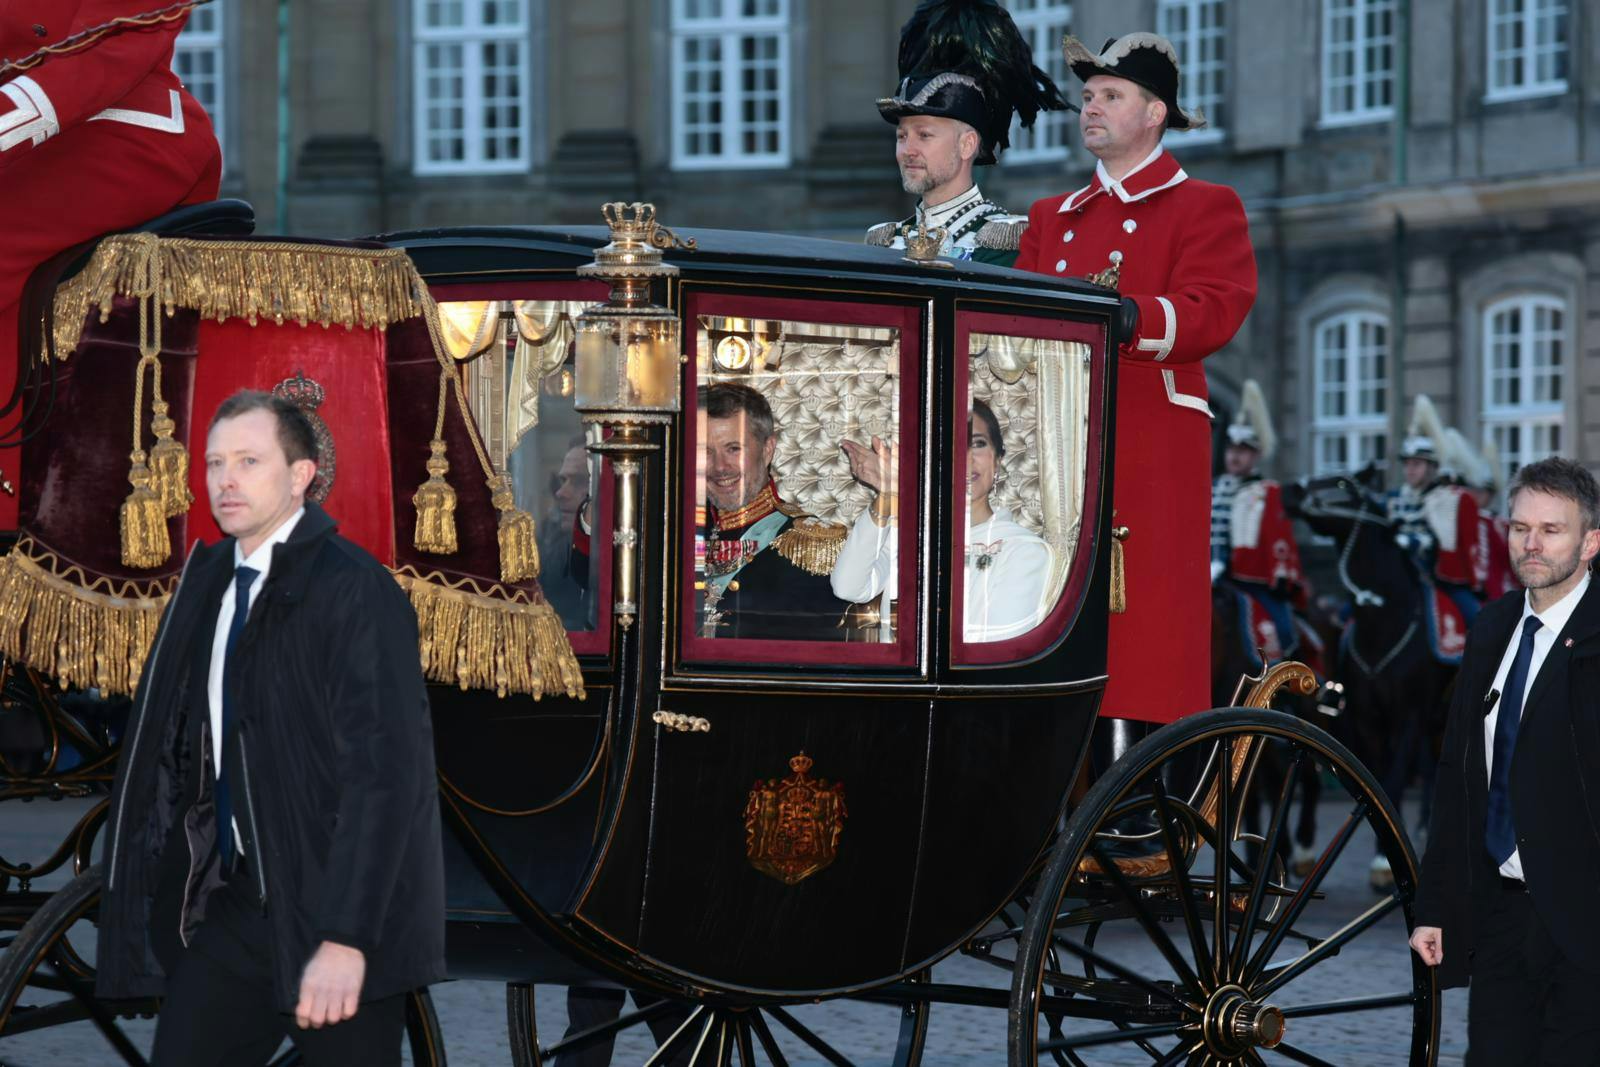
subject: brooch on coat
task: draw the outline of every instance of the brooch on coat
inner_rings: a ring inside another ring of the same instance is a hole
[[[966,553],[969,560],[980,570],[986,570],[992,565],[1004,545],[1004,539],[989,543],[976,542],[969,546]]]

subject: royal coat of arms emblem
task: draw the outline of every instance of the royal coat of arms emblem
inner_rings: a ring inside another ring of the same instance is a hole
[[[809,777],[814,761],[802,752],[788,761],[793,774],[786,778],[757,780],[751,790],[745,812],[747,856],[755,869],[792,886],[829,866],[836,856],[846,812],[843,784]]]

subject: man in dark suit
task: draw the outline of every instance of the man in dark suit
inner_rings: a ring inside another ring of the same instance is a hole
[[[1589,472],[1576,462],[1552,457],[1521,468],[1509,488],[1511,564],[1527,592],[1507,595],[1485,608],[1470,631],[1439,764],[1431,828],[1410,944],[1447,987],[1471,982],[1468,1064],[1600,1064],[1600,1014],[1593,1010],[1594,989],[1600,984],[1600,591],[1591,580],[1592,562],[1600,552],[1600,489]]]
[[[444,978],[443,866],[431,729],[413,609],[388,571],[362,549],[338,536],[330,516],[304,497],[316,470],[317,446],[310,424],[292,403],[264,393],[242,392],[222,403],[208,431],[204,464],[212,511],[226,539],[192,552],[144,668],[116,778],[106,836],[106,879],[99,924],[98,992],[107,998],[165,996],[151,1061],[159,1067],[244,1067],[265,1063],[287,1035],[310,1066],[399,1065],[406,992]]]

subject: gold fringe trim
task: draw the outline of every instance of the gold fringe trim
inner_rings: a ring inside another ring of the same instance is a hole
[[[525,693],[537,699],[549,693],[581,699],[585,696],[581,673],[561,620],[547,602],[533,602],[519,591],[511,598],[481,590],[471,581],[452,583],[437,573],[422,575],[410,566],[390,571],[408,594],[418,617],[422,668],[427,679],[468,688],[492,689],[502,697],[510,693]]]
[[[794,519],[791,525],[773,540],[772,545],[783,558],[812,575],[827,575],[833,569],[848,533],[846,526],[825,522],[810,515]]]
[[[1120,538],[1114,536],[1112,541],[1109,604],[1109,612],[1116,614],[1125,613],[1127,609],[1125,567],[1125,552]]]
[[[132,695],[170,595],[172,582],[155,581],[142,590],[137,583],[112,583],[102,577],[91,584],[113,588],[113,593],[101,592],[66,574],[85,575],[79,567],[61,567],[57,558],[25,538],[0,560],[0,653],[57,679],[61,687],[95,687],[107,694]]]
[[[158,238],[148,234],[123,234],[102,239],[85,270],[56,289],[53,339],[58,358],[64,359],[77,347],[86,318],[95,309],[106,322],[117,296],[137,296],[151,278],[159,279],[155,300],[169,318],[180,307],[197,311],[202,318],[222,321],[232,318],[328,326],[378,328],[423,314],[422,282],[403,248],[367,249],[305,243]]]

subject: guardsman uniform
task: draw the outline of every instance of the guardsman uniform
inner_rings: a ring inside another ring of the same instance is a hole
[[[1087,186],[1033,204],[1015,267],[1055,276],[1086,276],[1117,268],[1119,291],[1138,305],[1138,328],[1119,350],[1114,500],[1114,525],[1125,526],[1126,613],[1111,616],[1104,715],[1164,722],[1210,706],[1210,610],[1206,544],[1211,476],[1211,414],[1202,360],[1233,339],[1256,297],[1256,266],[1243,205],[1232,189],[1190,178],[1172,155],[1160,147],[1119,182],[1101,164]],[[1087,50],[1069,37],[1068,56],[1079,76],[1130,76],[1129,62],[1168,63],[1173,100],[1169,102],[1169,123],[1190,121],[1176,105],[1176,61],[1153,46],[1123,43],[1161,37],[1136,33],[1112,44],[1088,65],[1073,57]]]
[[[817,519],[781,499],[771,481],[753,501],[733,511],[721,511],[708,503],[697,546],[696,625],[702,637],[791,640],[846,639],[841,623],[849,604],[833,595],[829,576],[846,536],[847,528]]]
[[[1297,540],[1282,501],[1281,484],[1265,478],[1253,467],[1241,476],[1224,472],[1214,480],[1212,494],[1212,580],[1224,575],[1258,604],[1271,623],[1272,634],[1262,634],[1251,628],[1252,648],[1265,648],[1270,661],[1292,656],[1299,642],[1290,602],[1303,591],[1303,579]],[[1260,459],[1270,458],[1276,443],[1263,395],[1255,380],[1245,382],[1240,412],[1227,431],[1229,446],[1252,449]]]
[[[901,31],[897,63],[900,80],[893,94],[876,101],[881,118],[895,125],[908,116],[927,116],[964,122],[978,134],[979,147],[973,166],[993,165],[1007,146],[1014,114],[1025,128],[1032,125],[1038,112],[1069,107],[1048,75],[1032,63],[1031,47],[998,0],[923,0]],[[1009,266],[1015,261],[1025,220],[984,198],[975,183],[963,193],[934,207],[919,204],[917,213],[898,223],[884,223],[871,227],[864,238],[870,244],[903,250],[905,234],[922,226],[945,230],[939,256]]]
[[[976,185],[965,193],[949,201],[931,208],[919,206],[919,212],[897,223],[889,222],[879,224],[867,230],[866,243],[896,249],[905,249],[905,234],[918,229],[919,224],[928,229],[944,229],[945,235],[939,254],[943,257],[1010,266],[1014,263],[1027,218],[1007,213],[1005,209],[985,198]]]
[[[21,290],[32,270],[56,253],[108,231],[128,228],[182,205],[216,198],[222,167],[221,155],[208,117],[172,71],[174,43],[188,12],[151,13],[168,5],[157,0],[12,0],[0,6],[0,62],[14,65],[0,74],[0,357],[0,407],[4,406],[17,375],[17,314]],[[0,530],[17,526],[16,499],[0,490]],[[54,46],[65,50],[34,63],[29,59]],[[112,20],[126,20],[112,31]]]
[[[1429,397],[1419,394],[1400,454],[1401,460],[1422,459],[1434,465],[1435,477],[1418,489],[1406,483],[1388,495],[1388,517],[1394,522],[1396,542],[1411,554],[1425,580],[1446,594],[1460,613],[1463,626],[1470,627],[1480,607],[1479,518],[1476,502],[1460,484],[1454,484],[1455,466],[1440,474],[1441,462],[1446,459],[1445,430]]]

